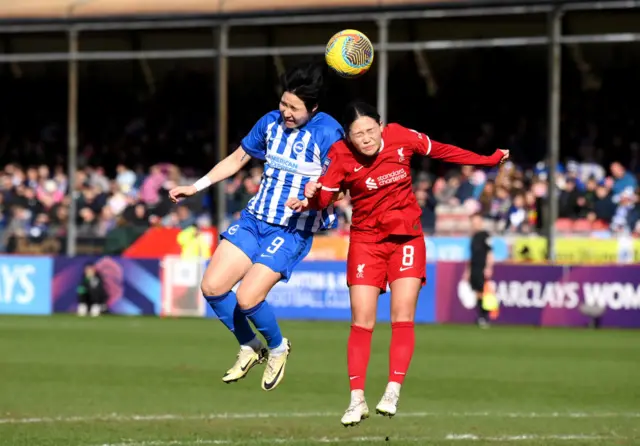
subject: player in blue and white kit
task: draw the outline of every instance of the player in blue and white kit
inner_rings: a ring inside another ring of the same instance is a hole
[[[213,255],[202,281],[202,291],[212,309],[235,336],[241,346],[236,363],[224,374],[223,381],[229,383],[244,378],[252,367],[267,360],[267,364],[262,381],[262,388],[268,391],[274,389],[282,380],[290,347],[290,341],[283,337],[273,312],[265,300],[269,291],[280,281],[287,281],[298,263],[306,256],[311,248],[314,233],[334,227],[336,218],[332,207],[322,211],[295,212],[284,205],[290,197],[303,199],[305,185],[321,176],[330,146],[343,137],[343,129],[331,116],[317,111],[323,85],[322,68],[318,65],[304,65],[290,70],[282,78],[283,93],[278,110],[266,114],[257,122],[236,151],[218,164],[205,176],[192,185],[178,187],[170,191],[170,197],[175,202],[181,198],[190,196],[235,174],[252,158],[265,160],[264,172],[258,193],[249,203],[238,221],[234,222],[221,236],[222,240]],[[266,341],[268,350],[250,326],[250,320]],[[236,294],[231,289],[242,280]]]

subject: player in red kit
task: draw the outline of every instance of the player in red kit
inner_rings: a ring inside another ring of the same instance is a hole
[[[415,310],[419,293],[426,280],[426,249],[421,223],[421,210],[413,193],[410,166],[411,156],[418,154],[458,164],[494,166],[508,159],[509,151],[497,150],[492,156],[481,156],[454,146],[433,141],[426,135],[392,123],[383,127],[378,113],[372,106],[362,103],[348,105],[343,125],[347,137],[331,147],[320,178],[305,185],[305,199],[290,199],[286,204],[297,212],[309,207],[321,210],[339,199],[346,190],[350,193],[353,209],[347,267],[347,279],[350,292],[352,323],[348,346],[348,369],[351,391],[351,402],[341,421],[346,426],[355,425],[370,415],[364,396],[365,380],[369,360],[372,335],[376,320],[378,296],[390,286],[392,335],[389,357],[389,378],[386,390],[376,409],[377,414],[395,416],[401,387],[409,367],[415,345],[414,324]]]

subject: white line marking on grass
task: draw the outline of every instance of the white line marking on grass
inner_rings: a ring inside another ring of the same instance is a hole
[[[98,421],[117,422],[135,422],[172,421],[230,419],[304,418],[316,418],[339,417],[344,414],[336,412],[282,412],[260,413],[220,413],[188,415],[184,414],[151,414],[147,415],[135,414],[128,415],[115,413],[102,415],[45,417],[11,418],[0,418],[0,424],[11,424],[68,423]],[[527,419],[534,418],[583,418],[587,419],[600,418],[640,418],[640,412],[550,412],[546,413],[532,412],[407,412],[398,414],[397,417],[430,418],[438,417],[443,418],[451,417],[458,418],[486,417],[491,418],[523,418]]]
[[[131,440],[119,443],[107,443],[94,446],[185,446],[210,445],[270,444],[283,444],[299,442],[312,443],[343,443],[366,442],[386,442],[386,438],[381,436],[367,436],[365,437],[338,437],[332,438],[326,437],[312,438],[261,438],[249,440],[207,440],[203,439],[189,440],[155,440],[139,441]],[[428,441],[472,442],[479,441],[499,442],[538,441],[592,441],[610,439],[625,439],[621,437],[577,434],[578,435],[545,435],[529,434],[494,436],[481,436],[473,434],[449,434],[444,437],[392,437],[391,441],[397,441],[421,443]]]
[[[159,440],[137,441],[133,440],[119,443],[106,443],[98,446],[170,446],[193,445],[220,445],[233,444],[233,442],[225,440],[202,440],[169,440],[165,441]]]
[[[598,440],[618,438],[618,437],[609,436],[589,435],[580,434],[576,435],[545,435],[529,434],[515,435],[493,436],[480,436],[473,434],[450,434],[445,437],[445,440],[454,441],[485,441],[508,442],[532,440],[562,440],[566,441],[585,440]]]

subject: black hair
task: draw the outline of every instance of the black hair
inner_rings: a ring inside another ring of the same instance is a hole
[[[353,122],[360,117],[369,117],[379,123],[382,120],[376,108],[369,104],[364,102],[356,101],[357,102],[352,102],[347,105],[343,114],[342,125],[345,133],[348,133]]]
[[[314,61],[299,64],[289,69],[281,76],[280,80],[283,91],[294,94],[302,100],[306,108],[310,113],[320,102],[324,93],[324,64]]]

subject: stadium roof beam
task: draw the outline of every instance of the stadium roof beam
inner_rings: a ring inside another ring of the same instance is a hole
[[[0,63],[22,63],[45,62],[66,62],[71,60],[84,61],[109,61],[136,60],[145,59],[149,60],[156,59],[200,59],[217,57],[218,52],[213,49],[189,49],[185,50],[163,50],[141,51],[109,51],[87,52],[79,52],[74,55],[67,52],[35,53],[0,54]]]
[[[67,32],[73,30],[80,32],[93,31],[129,31],[142,30],[165,29],[184,29],[217,27],[221,24],[222,20],[206,19],[183,19],[181,20],[152,20],[89,22],[64,22],[45,24],[22,24],[4,25],[0,24],[0,33],[14,34],[37,33]]]
[[[59,62],[66,62],[74,59],[80,61],[106,61],[151,59],[201,59],[217,57],[218,51],[214,49],[185,49],[179,50],[119,51],[108,51],[78,52],[75,56],[67,52],[0,54],[0,63]],[[541,46],[549,44],[549,38],[545,36],[535,37],[523,37],[451,40],[442,40],[410,42],[387,43],[386,48],[388,52],[395,52],[421,50],[446,50],[503,47]],[[290,46],[286,47],[267,47],[229,48],[225,55],[229,57],[257,57],[324,54],[324,46]],[[588,44],[605,43],[627,43],[640,41],[640,33],[610,33],[608,34],[563,36],[560,40],[562,44],[569,44],[582,43]],[[380,45],[375,44],[376,50],[380,50]]]
[[[367,12],[359,14],[322,13],[314,15],[304,15],[285,17],[263,17],[230,19],[228,22],[230,26],[255,26],[284,25],[316,23],[346,22],[355,21],[361,22],[366,21],[373,21],[383,18],[389,20],[414,19],[429,19],[463,17],[472,17],[488,15],[525,15],[550,12],[553,7],[545,5],[537,5],[529,6],[519,5],[521,6],[489,7],[462,9],[436,9],[414,10],[394,12]]]
[[[32,33],[67,32],[73,28],[79,31],[104,31],[158,29],[203,28],[218,26],[223,22],[231,27],[242,26],[293,25],[298,24],[376,21],[383,18],[390,20],[417,19],[431,19],[461,17],[474,17],[486,15],[526,15],[551,12],[555,6],[548,4],[523,5],[467,7],[441,9],[417,9],[395,12],[373,11],[364,11],[360,13],[314,13],[241,18],[212,16],[204,19],[202,14],[177,19],[173,16],[165,16],[154,18],[130,18],[106,17],[102,18],[88,17],[71,17],[67,19],[55,19],[48,23],[0,24],[0,33]],[[559,7],[564,11],[613,10],[640,8],[640,0],[614,0],[605,1],[565,3]]]

